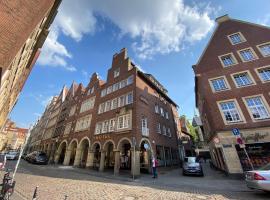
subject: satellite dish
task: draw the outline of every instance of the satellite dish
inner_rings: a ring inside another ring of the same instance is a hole
[[[147,151],[149,149],[149,145],[146,143],[145,142],[144,147]]]

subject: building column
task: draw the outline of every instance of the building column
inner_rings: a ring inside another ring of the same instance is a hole
[[[114,175],[119,175],[120,163],[120,151],[115,151],[115,155],[114,168]]]
[[[101,152],[100,164],[99,171],[103,172],[101,171],[104,171],[105,159],[105,151],[101,151]]]
[[[63,165],[68,166],[70,161],[71,151],[72,150],[68,149],[66,151],[64,160]]]
[[[55,148],[56,144],[54,142],[53,144],[50,152],[50,156],[49,161],[50,163],[54,162],[54,156],[55,150],[56,146]]]
[[[88,152],[86,164],[86,167],[93,167],[94,156],[94,152],[90,150]]]
[[[132,148],[131,152],[132,156],[131,165],[131,175],[133,175],[133,172],[135,177],[140,175],[140,151],[135,150],[135,154],[133,149]],[[135,164],[134,162],[135,160]]]
[[[164,167],[168,166],[167,165],[167,162],[166,157],[165,150],[164,146],[162,146],[163,150],[163,154],[164,162]]]
[[[76,153],[74,161],[74,165],[72,165],[76,167],[79,166],[81,163],[82,149],[81,148],[77,148],[76,151]]]
[[[60,156],[60,154],[57,150],[54,156],[54,163],[57,164],[59,160]]]

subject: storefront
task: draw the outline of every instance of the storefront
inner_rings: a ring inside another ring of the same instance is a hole
[[[241,173],[248,170],[252,169],[251,165],[248,160],[247,156],[243,148],[244,146],[247,153],[250,158],[252,164],[255,170],[270,162],[270,128],[261,128],[259,129],[246,129],[240,130],[241,136],[243,140],[245,145],[241,147],[237,144],[236,139],[233,135],[231,131],[219,132],[215,138],[209,143],[211,157],[213,162],[216,167],[230,174]]]

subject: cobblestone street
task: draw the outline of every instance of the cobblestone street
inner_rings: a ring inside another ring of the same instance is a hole
[[[64,199],[64,195],[68,195],[68,199],[72,200],[77,199],[103,199],[138,200],[149,199],[153,200],[170,199],[183,199],[187,200],[192,199],[198,200],[201,199],[213,200],[238,199],[269,199],[269,195],[262,192],[257,192],[247,189],[243,181],[229,179],[223,175],[205,166],[204,167],[206,176],[202,178],[200,177],[182,177],[180,169],[173,169],[169,171],[161,171],[159,179],[155,180],[149,175],[144,175],[140,178],[133,181],[129,176],[114,177],[111,172],[99,173],[88,169],[78,169],[70,167],[58,166],[44,166],[32,165],[22,161],[15,179],[17,180],[16,191],[12,199],[16,200],[25,199],[31,199],[35,187],[39,185],[38,194],[38,199],[43,200]],[[9,163],[11,166],[15,163]]]

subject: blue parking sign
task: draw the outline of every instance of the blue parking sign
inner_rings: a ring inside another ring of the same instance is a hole
[[[238,128],[233,128],[232,131],[234,135],[235,136],[239,136],[240,134],[240,132]]]

